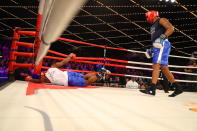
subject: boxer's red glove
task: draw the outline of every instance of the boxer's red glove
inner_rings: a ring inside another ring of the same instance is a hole
[[[41,78],[45,76],[45,73],[43,72],[41,72]]]
[[[33,78],[31,76],[27,76],[26,78],[25,76],[25,81],[29,81]]]
[[[76,58],[76,54],[72,53],[71,53],[67,56],[69,57],[73,60],[77,59]]]

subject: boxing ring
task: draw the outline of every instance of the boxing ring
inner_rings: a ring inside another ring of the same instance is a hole
[[[92,131],[90,130],[99,131],[142,131],[150,130],[171,131],[196,131],[197,127],[196,123],[197,121],[197,114],[196,110],[197,106],[197,97],[196,93],[186,92],[175,98],[170,98],[162,91],[157,91],[157,95],[154,97],[145,95],[134,89],[101,87],[88,89],[89,88],[67,89],[48,89],[40,90],[35,94],[26,96],[26,89],[28,82],[16,81],[1,91],[0,98],[1,107],[0,110],[0,124],[1,122],[0,131],[10,131],[14,130],[27,131],[66,131],[64,130],[73,131]]]
[[[0,131],[6,131],[13,130],[28,131],[35,130],[39,131],[43,130],[48,131],[63,131],[67,130],[72,131],[82,131],[80,130],[88,131],[92,130],[105,131],[118,131],[122,130],[127,131],[133,130],[138,131],[150,130],[173,131],[193,131],[197,130],[197,97],[196,93],[190,92],[185,92],[178,97],[172,98],[167,97],[167,94],[162,91],[157,91],[156,97],[148,96],[135,89],[104,87],[89,87],[85,88],[75,87],[68,87],[46,84],[37,84],[20,81],[16,81],[11,84],[1,91],[0,99],[1,105],[0,112],[0,124],[1,122]],[[125,64],[132,63],[138,65],[143,64],[147,66],[152,65],[149,63],[120,60],[108,58],[77,57],[73,62],[79,62],[91,64],[99,64],[107,66],[115,66],[121,68],[129,68],[141,70],[153,70],[150,68],[122,65]],[[80,44],[87,44],[101,48],[124,51],[133,51],[117,48],[109,47],[76,41],[63,38],[58,38],[60,39],[74,42]],[[48,59],[63,60],[67,55],[55,51],[49,50],[48,52],[62,57],[46,56],[43,59]],[[34,53],[20,52],[14,50],[13,54],[15,58],[22,56],[29,57],[33,57]],[[12,61],[12,70],[16,67],[34,67],[34,63],[25,64]],[[129,77],[140,77],[150,79],[152,77],[125,74],[111,73],[110,75]],[[13,45],[33,48],[33,44],[17,41]],[[27,31],[19,31],[14,33],[29,35],[35,35],[35,32]],[[116,62],[124,64],[114,64],[95,62],[99,60],[103,60]],[[171,68],[196,68],[192,67],[174,65],[170,65]],[[197,81],[185,80],[176,80],[180,82],[195,82]],[[73,70],[79,72],[91,72],[96,73],[95,71],[89,71]],[[194,73],[185,73],[185,75],[197,76]],[[173,73],[184,74],[184,72],[172,71]],[[48,69],[49,67],[42,66],[41,69]],[[141,54],[145,52],[137,52]],[[61,69],[65,71],[69,69]],[[180,57],[186,59],[188,58]]]
[[[167,97],[167,94],[162,91],[158,91],[155,97],[142,94],[136,89],[101,87],[92,86],[83,88],[79,87],[69,87],[47,84],[43,83],[41,84],[22,81],[15,81],[2,90],[0,96],[0,124],[1,122],[0,131],[11,131],[15,130],[24,131],[77,131],[143,131],[147,130],[172,131],[196,131],[197,127],[197,97],[196,93],[190,92],[185,92],[179,96],[172,98]],[[50,46],[42,44],[40,36],[42,28],[41,20],[42,14],[38,14],[38,18],[36,32],[30,31],[25,31],[19,27],[15,28],[14,33],[11,51],[9,67],[9,73],[13,74],[16,67],[27,68],[35,68],[39,70],[43,69],[47,69],[50,67],[43,66],[41,61],[39,64],[31,63],[16,63],[16,59],[21,56],[26,57],[35,58],[40,51],[44,59],[64,60],[68,55],[51,50],[46,50]],[[111,66],[120,68],[129,69],[152,71],[150,63],[122,60],[107,58],[104,53],[104,57],[95,58],[93,57],[76,57],[76,59],[71,61],[78,63],[84,63],[96,65]],[[75,44],[82,44],[110,50],[115,50],[125,52],[145,54],[145,52],[105,46],[63,38],[58,38],[59,40],[69,42]],[[20,35],[35,36],[35,43],[20,42]],[[149,76],[143,76],[128,74],[121,74],[113,72],[110,75],[126,77],[138,77],[148,79],[152,78]],[[36,52],[21,52],[17,51],[19,46],[34,48]],[[188,68],[192,69],[197,67],[193,67],[174,65],[168,66],[173,69],[177,68],[181,69]],[[172,73],[179,74],[190,75],[196,77],[197,73],[191,73],[176,71],[171,71]],[[178,82],[197,83],[197,81],[178,79],[175,80]],[[98,73],[94,71],[73,70],[68,69],[61,69],[87,73]],[[183,59],[190,59],[190,57],[178,56],[171,55],[170,57],[173,57]],[[56,55],[57,56],[43,56],[46,52],[43,51]],[[47,46],[47,48],[39,50],[40,43],[43,47]],[[106,63],[105,61],[116,62],[119,64]],[[137,65],[142,65],[148,67],[135,66]],[[52,36],[48,32],[48,38]],[[53,30],[47,26],[46,29]],[[192,58],[196,60],[197,58]]]
[[[76,59],[71,61],[79,63],[85,63],[97,65],[97,64],[105,66],[110,66],[128,69],[144,70],[153,71],[150,67],[152,64],[150,63],[131,61],[121,60],[108,58],[104,58],[82,57],[76,57]],[[15,50],[11,54],[12,58],[12,62],[10,62],[9,69],[10,72],[14,72],[14,67],[21,67],[28,68],[28,67],[32,68],[36,66],[33,63],[27,64],[13,62],[16,61],[17,57],[23,56],[27,57],[31,57],[31,58],[35,56],[35,53],[18,52],[16,49],[20,46],[32,48],[34,48],[34,44],[17,41],[13,41],[12,45]],[[118,48],[110,47],[99,45],[84,42],[72,40],[64,38],[59,38],[59,40],[70,42],[77,44],[81,44],[90,45],[95,47],[107,49],[111,50],[115,50],[127,52],[138,53],[146,53],[140,51],[130,50]],[[49,59],[62,60],[68,56],[68,55],[63,54],[55,51],[49,50],[48,49],[48,53],[50,53],[61,57],[48,56],[44,56],[44,59]],[[16,35],[18,40],[19,39],[21,35],[25,35],[36,36],[36,32],[28,31],[16,31],[15,29],[14,35],[15,33],[14,38]],[[126,74],[110,73],[110,75],[120,76],[129,77],[138,77],[142,78],[151,79],[151,77],[149,76],[143,76]],[[26,94],[30,95],[36,90],[40,88],[33,88],[36,86],[30,86],[33,84],[29,84],[28,89]],[[171,71],[172,73],[188,75],[192,75],[192,76],[196,77],[197,75],[196,73],[191,73],[175,71]],[[68,69],[63,69],[61,70],[68,71],[73,71],[87,73],[99,73],[94,71],[72,70]],[[169,65],[169,67],[174,68],[197,68],[197,67],[182,66],[174,65]],[[175,80],[178,82],[197,83],[197,81],[185,80],[177,80],[179,79]],[[130,64],[141,65],[150,66],[148,68],[136,66],[124,65],[123,64]],[[190,59],[190,57],[176,56],[172,55],[169,57],[174,57],[184,59]],[[113,62],[122,63],[120,64],[114,64],[106,63],[105,61],[109,61]],[[45,67],[41,65],[39,65],[40,67],[38,68],[43,69],[49,69],[49,67]],[[52,86],[44,87],[47,88],[53,88]],[[103,61],[105,62],[94,62],[96,61]],[[42,85],[38,87],[42,88]],[[193,59],[197,59],[197,58],[193,58]]]

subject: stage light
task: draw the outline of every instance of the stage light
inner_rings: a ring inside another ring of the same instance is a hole
[[[160,0],[158,1],[162,1],[174,3],[176,0]]]

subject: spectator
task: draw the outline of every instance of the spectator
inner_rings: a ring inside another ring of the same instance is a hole
[[[104,83],[104,85],[102,86],[109,87],[110,87],[110,75],[106,75],[103,81]]]
[[[115,82],[111,76],[109,80],[110,87],[111,87],[115,86]]]
[[[125,88],[126,86],[126,79],[128,78],[122,77],[120,77],[120,87]],[[129,80],[127,80],[127,81],[128,81]]]
[[[116,87],[120,87],[121,82],[120,84],[120,78],[119,77],[115,77],[115,82],[114,86]]]
[[[125,84],[129,81],[129,78],[127,78],[125,79],[126,83]]]
[[[189,91],[197,91],[197,84],[195,83],[187,83],[186,86]],[[197,73],[197,69],[196,68],[192,68],[188,69],[188,68],[183,70],[186,72],[191,73]],[[197,76],[187,75],[186,79],[191,80],[197,81]],[[196,62],[197,61],[191,60],[190,61],[188,66],[193,67],[197,67]]]
[[[136,82],[136,78],[134,77],[132,77],[126,84],[126,88],[131,88],[129,89],[134,88],[139,88],[139,84]]]

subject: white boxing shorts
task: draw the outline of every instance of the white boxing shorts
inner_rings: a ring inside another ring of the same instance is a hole
[[[68,86],[68,75],[67,71],[62,71],[56,68],[49,68],[45,75],[50,81],[52,84],[56,84],[61,85]]]

